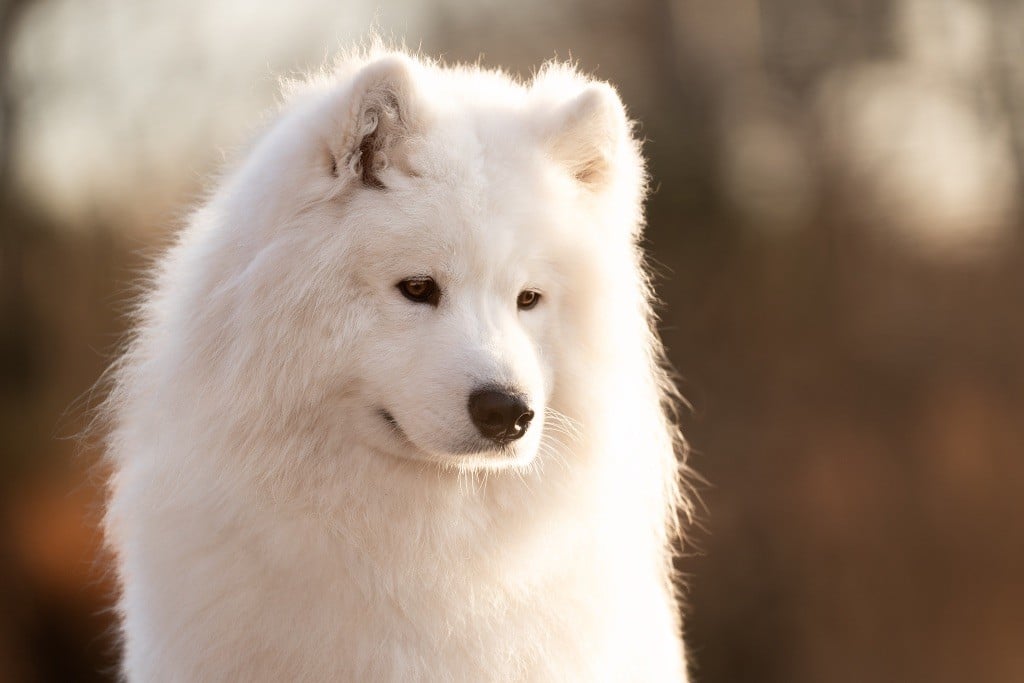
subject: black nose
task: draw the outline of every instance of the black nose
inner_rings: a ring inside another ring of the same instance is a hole
[[[468,409],[473,423],[484,437],[500,443],[506,443],[523,437],[535,413],[530,410],[521,396],[492,388],[476,390],[469,396]]]

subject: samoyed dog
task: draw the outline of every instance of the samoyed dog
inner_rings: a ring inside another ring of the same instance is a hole
[[[474,66],[448,67],[401,51],[369,50],[344,58],[333,72],[288,87],[281,114],[193,216],[156,270],[109,399],[111,481],[105,533],[117,560],[128,681],[684,681],[686,676],[679,610],[672,579],[672,551],[678,507],[678,435],[667,415],[673,396],[652,322],[650,293],[639,246],[646,173],[630,123],[616,90],[564,64],[548,64],[527,82]]]

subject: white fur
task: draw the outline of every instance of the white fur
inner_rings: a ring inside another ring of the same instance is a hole
[[[120,570],[126,677],[132,681],[680,681],[686,678],[670,552],[678,495],[675,431],[664,413],[671,392],[662,370],[639,248],[645,176],[636,141],[615,90],[559,63],[546,66],[526,85],[495,71],[438,65],[400,53],[370,52],[345,58],[332,74],[292,86],[281,116],[188,224],[161,264],[139,314],[136,336],[117,368],[109,408],[114,421],[109,450],[114,472],[105,529]],[[522,390],[539,417],[507,452],[486,451],[468,418],[466,397],[485,382]],[[413,275],[430,275],[443,289],[438,307],[405,300],[395,283]],[[518,311],[515,296],[526,287],[543,292],[536,309]],[[379,411],[391,412],[402,431],[391,428]],[[385,187],[366,185],[364,170]]]

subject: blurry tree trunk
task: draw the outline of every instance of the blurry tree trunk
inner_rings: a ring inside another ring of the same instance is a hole
[[[25,290],[25,282],[22,264],[27,238],[23,213],[14,201],[11,178],[12,166],[12,148],[15,131],[16,106],[11,73],[11,53],[17,24],[23,10],[31,0],[0,0],[0,111],[0,398],[20,399],[28,388],[32,368],[31,337],[33,318]]]
[[[1,191],[6,193],[9,187],[11,164],[11,151],[14,129],[15,106],[12,85],[11,62],[11,50],[16,26],[22,11],[31,0],[0,0],[0,63],[0,177]]]
[[[1008,132],[1018,191],[1017,196],[1024,197],[1024,128],[1024,73],[1020,72],[1023,57],[1019,47],[1024,39],[1024,27],[1019,22],[1024,15],[1019,6],[1018,0],[1002,0],[994,4],[991,18],[995,34],[995,44],[992,56],[992,78],[1009,127]]]

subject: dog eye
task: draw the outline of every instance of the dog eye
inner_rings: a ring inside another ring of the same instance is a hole
[[[517,296],[517,305],[520,310],[528,310],[534,308],[541,298],[541,294],[539,292],[532,290],[524,290]]]
[[[418,303],[427,303],[433,306],[437,306],[440,298],[440,290],[433,279],[424,277],[418,278],[411,278],[403,280],[397,284],[399,290],[408,300]]]

